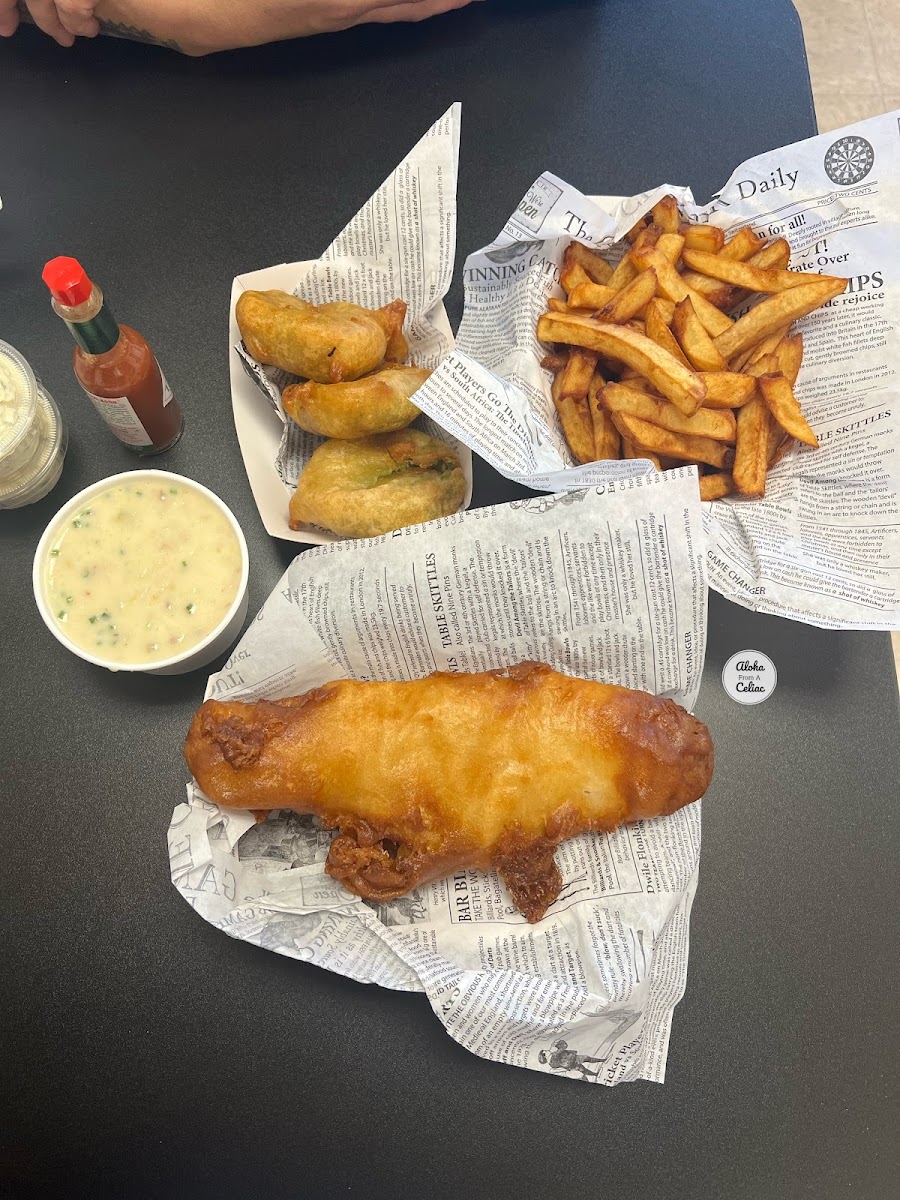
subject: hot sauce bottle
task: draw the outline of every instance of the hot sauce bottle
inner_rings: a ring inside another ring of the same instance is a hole
[[[120,442],[143,457],[166,451],[177,442],[183,430],[183,416],[155,356],[143,336],[128,325],[117,323],[98,286],[91,281],[78,261],[70,257],[57,257],[46,264],[41,277],[51,292],[53,310],[65,321],[77,344],[73,356],[73,368],[78,381],[97,411]]]

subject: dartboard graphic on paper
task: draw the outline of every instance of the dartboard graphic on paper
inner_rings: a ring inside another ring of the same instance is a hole
[[[831,181],[842,186],[857,184],[869,174],[874,163],[874,149],[867,140],[857,135],[848,135],[837,140],[827,150],[824,160],[824,168]]]

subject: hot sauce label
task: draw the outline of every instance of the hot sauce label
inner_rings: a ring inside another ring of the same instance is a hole
[[[157,365],[159,368],[162,386],[162,406],[164,409],[173,398],[173,393],[171,388],[162,369],[157,360]]]
[[[127,397],[102,397],[95,395],[84,388],[86,394],[99,414],[116,437],[125,445],[137,447],[153,445],[153,441],[144,427]],[[164,380],[164,397],[167,391],[169,400],[172,394]]]

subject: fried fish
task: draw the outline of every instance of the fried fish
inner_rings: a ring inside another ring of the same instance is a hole
[[[319,815],[326,827],[339,829],[326,861],[327,872],[365,900],[389,901],[417,886],[467,868],[498,869],[518,909],[532,922],[540,920],[563,886],[554,855],[559,843],[584,831],[611,831],[622,823],[669,814],[704,795],[713,773],[713,748],[707,727],[673,702],[639,691],[573,678],[540,663],[524,663],[511,668],[472,674],[437,673],[412,682],[334,682],[297,697],[274,702],[206,701],[194,717],[184,750],[187,764],[206,795],[219,805],[257,810],[284,808]]]

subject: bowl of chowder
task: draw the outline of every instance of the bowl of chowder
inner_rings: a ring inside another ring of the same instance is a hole
[[[240,633],[247,611],[249,561],[245,538],[233,514],[211,490],[185,477],[160,470],[136,470],[105,478],[78,493],[55,515],[40,538],[33,564],[33,587],[37,607],[48,629],[67,649],[87,661],[114,671],[179,674],[205,666],[229,647]]]

